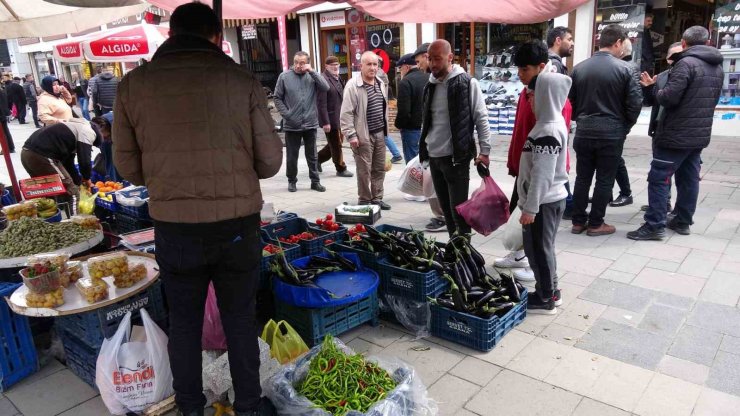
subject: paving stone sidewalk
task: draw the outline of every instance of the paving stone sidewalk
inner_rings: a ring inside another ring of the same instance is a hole
[[[630,137],[625,147],[625,159],[630,172],[635,203],[625,207],[608,209],[606,221],[618,227],[616,235],[597,237],[569,234],[569,223],[563,222],[557,237],[558,264],[564,304],[554,316],[530,316],[489,353],[483,353],[437,338],[416,339],[401,327],[385,323],[377,327],[363,326],[340,337],[357,351],[398,357],[412,364],[439,405],[440,415],[667,415],[740,415],[740,233],[740,158],[735,137],[717,137],[705,152],[699,203],[691,236],[679,236],[670,231],[662,242],[634,242],[624,236],[643,222],[639,207],[647,201],[645,177],[649,166],[649,137]],[[57,361],[51,360],[36,374],[0,396],[0,415],[48,416],[57,415],[107,415],[98,394]],[[355,179],[337,178],[330,163],[325,163],[322,177],[327,193],[311,192],[305,163],[301,157],[297,194],[288,193],[284,173],[263,183],[264,198],[279,208],[312,219],[333,211],[334,205],[357,200]],[[421,229],[430,215],[428,204],[406,201],[395,187],[403,166],[396,164],[386,178],[385,199],[394,209],[383,213],[382,222]],[[505,160],[509,139],[498,136],[492,153],[492,175],[507,194],[514,182],[506,173]],[[506,253],[501,242],[501,230],[489,236],[475,235],[473,241],[489,262]],[[350,149],[344,149],[348,168],[355,171]],[[471,170],[471,192],[480,184],[475,171]],[[18,126],[11,125],[14,134],[23,135]],[[437,233],[438,240],[446,240],[446,233]]]

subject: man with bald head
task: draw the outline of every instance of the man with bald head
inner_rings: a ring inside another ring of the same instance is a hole
[[[452,64],[453,56],[449,42],[445,40],[436,40],[430,45],[428,52],[431,75],[424,91],[423,108],[423,123],[419,146],[419,156],[422,163],[429,164],[435,191],[444,212],[448,232],[451,236],[456,233],[463,234],[470,234],[471,228],[457,212],[455,207],[468,199],[470,163],[475,157],[475,163],[489,164],[490,134],[487,109],[477,80],[469,76],[460,66]],[[479,151],[476,148],[474,130],[477,130]]]
[[[358,204],[363,205],[375,204],[384,210],[388,210],[392,207],[383,201],[383,184],[385,176],[385,138],[388,134],[387,95],[387,85],[378,78],[378,58],[375,53],[368,51],[361,56],[361,75],[347,83],[345,88],[341,110],[340,123],[342,132],[350,144],[356,164],[358,189]]]

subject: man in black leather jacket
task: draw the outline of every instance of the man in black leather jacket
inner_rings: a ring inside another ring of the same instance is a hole
[[[569,97],[573,107],[573,118],[578,122],[573,146],[577,156],[576,178],[574,190],[574,205],[572,217],[572,233],[581,235],[585,230],[590,237],[615,233],[615,227],[604,223],[605,209],[611,198],[617,169],[627,134],[635,123],[640,113],[642,102],[642,93],[637,80],[627,63],[619,59],[622,53],[622,45],[627,36],[625,29],[617,25],[609,25],[602,30],[599,41],[600,50],[590,58],[576,66],[572,73],[573,83]],[[595,173],[596,180],[590,213],[587,217],[588,194]]]
[[[675,62],[664,88],[653,87],[657,104],[664,108],[664,117],[657,122],[653,144],[653,158],[648,176],[648,189],[649,207],[644,217],[645,223],[638,229],[626,235],[635,240],[660,240],[665,238],[665,226],[680,234],[689,235],[698,196],[702,150],[710,144],[714,110],[719,98],[724,78],[722,67],[723,57],[716,48],[708,46],[709,30],[700,26],[694,26],[687,29],[682,36],[683,51],[673,56]],[[676,177],[677,197],[674,211],[676,215],[671,221],[667,222],[666,202],[668,197],[670,179],[675,172]],[[644,73],[642,77],[644,84],[656,84],[658,79]]]

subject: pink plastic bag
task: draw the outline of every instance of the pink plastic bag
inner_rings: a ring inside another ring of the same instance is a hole
[[[202,333],[202,350],[227,350],[227,344],[225,335],[220,317],[220,313],[218,308],[216,295],[213,283],[210,283],[205,307],[204,318]]]
[[[507,223],[509,216],[509,200],[492,178],[487,168],[480,163],[477,170],[483,179],[481,186],[472,194],[469,200],[457,206],[456,210],[474,230],[486,236],[490,234],[501,226]]]

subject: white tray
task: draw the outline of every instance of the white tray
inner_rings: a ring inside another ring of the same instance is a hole
[[[102,231],[98,231],[94,236],[87,240],[69,247],[63,248],[48,253],[60,253],[65,252],[71,255],[79,254],[96,246],[103,240],[104,235]],[[0,269],[5,268],[23,267],[31,255],[19,257],[0,259]],[[34,253],[38,255],[42,253]]]

